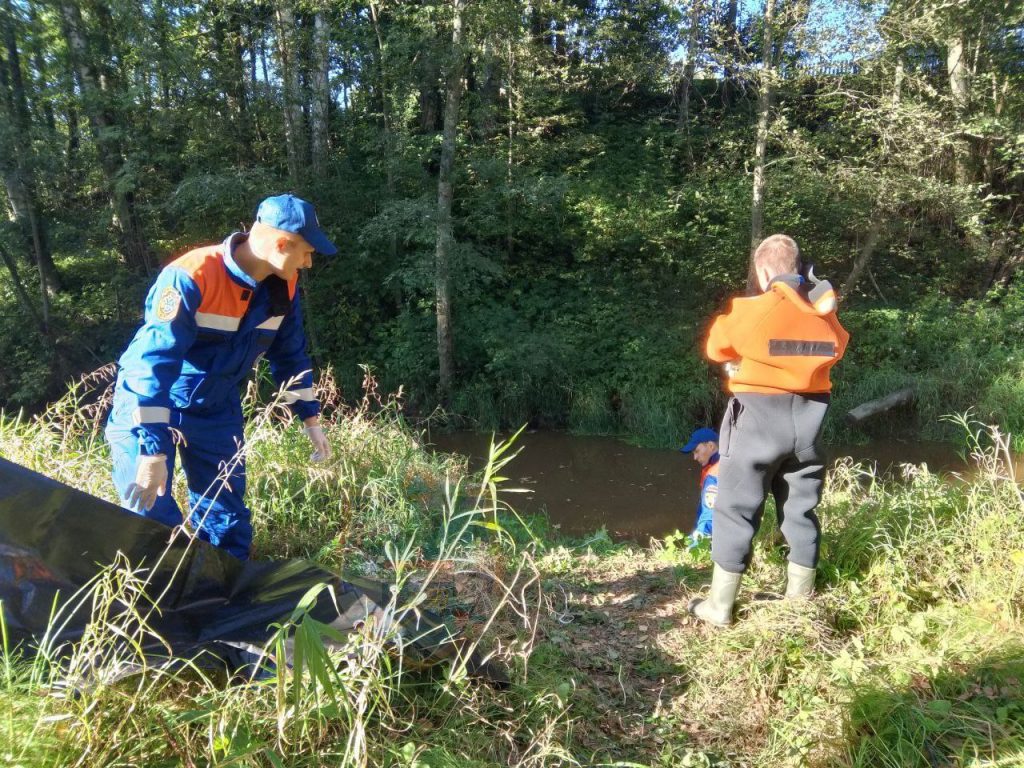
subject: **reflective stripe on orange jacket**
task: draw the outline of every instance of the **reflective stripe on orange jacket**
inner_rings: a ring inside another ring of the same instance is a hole
[[[850,336],[837,320],[835,294],[826,282],[816,284],[810,294],[803,290],[798,277],[786,275],[773,281],[766,292],[758,296],[733,299],[728,311],[716,317],[711,327],[706,346],[707,356],[713,361],[739,363],[726,386],[730,392],[787,393],[826,393],[831,391],[830,370],[843,355]]]

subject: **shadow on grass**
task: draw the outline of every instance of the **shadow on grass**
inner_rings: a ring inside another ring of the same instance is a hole
[[[955,666],[930,677],[915,677],[904,687],[869,687],[859,691],[847,709],[845,757],[847,764],[859,768],[934,768],[938,766],[1024,766],[1024,645],[1014,645],[1008,650],[985,657],[973,664]]]
[[[685,593],[676,568],[647,558],[630,567],[627,550],[611,556],[613,561],[595,560],[593,572],[576,571],[565,579],[549,578],[545,587],[554,609],[545,622],[531,664],[531,684],[553,692],[566,699],[575,722],[574,753],[588,765],[619,760],[647,762],[658,759],[667,738],[660,729],[665,725],[659,713],[686,684],[687,671],[665,646],[666,637],[677,631],[685,613]],[[686,742],[686,734],[673,730],[672,741]]]

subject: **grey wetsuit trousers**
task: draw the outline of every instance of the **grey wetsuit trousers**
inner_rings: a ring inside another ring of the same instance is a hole
[[[760,525],[764,502],[770,491],[775,497],[781,531],[790,549],[789,561],[811,569],[817,566],[820,538],[820,524],[814,510],[820,501],[824,474],[824,462],[818,441],[828,405],[828,395],[772,394],[740,393],[730,398],[720,431],[718,495],[713,515],[712,560],[726,571],[742,574],[749,566],[753,539]]]

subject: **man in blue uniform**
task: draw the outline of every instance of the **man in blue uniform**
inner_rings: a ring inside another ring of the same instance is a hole
[[[694,461],[701,465],[700,491],[697,520],[691,536],[691,549],[700,539],[712,536],[712,518],[718,491],[718,465],[719,461],[718,446],[719,435],[711,428],[699,428],[694,431],[689,440],[680,450],[684,454],[692,453]]]
[[[138,513],[173,527],[182,523],[182,512],[168,491],[177,455],[181,460],[187,479],[191,524],[200,537],[242,559],[248,558],[252,536],[249,511],[244,502],[245,480],[244,441],[240,391],[256,360],[265,354],[275,381],[286,389],[282,398],[301,421],[314,449],[311,460],[327,459],[332,451],[320,425],[297,288],[298,270],[310,267],[313,253],[332,255],[338,250],[322,231],[311,204],[291,195],[279,195],[262,201],[250,232],[232,234],[222,243],[189,251],[162,269],[147,297],[143,324],[120,359],[113,406],[105,429],[113,460],[113,479],[124,504]]]

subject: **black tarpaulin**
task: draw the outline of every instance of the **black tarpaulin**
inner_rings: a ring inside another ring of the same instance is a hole
[[[157,603],[146,619],[155,636],[143,651],[161,657],[192,658],[204,652],[216,654],[225,647],[262,647],[273,634],[272,624],[286,620],[306,594],[320,583],[331,588],[320,592],[308,614],[344,633],[359,628],[370,618],[395,626],[408,659],[425,665],[456,657],[460,646],[437,617],[423,610],[395,610],[391,585],[360,578],[345,578],[310,561],[242,562],[219,549],[6,460],[0,458],[0,599],[9,637],[30,651],[48,631],[55,604],[69,606],[72,596],[116,560],[145,570],[146,595]],[[47,638],[51,647],[80,638],[89,620],[87,601],[78,611],[65,609],[58,635]],[[483,671],[476,657],[466,660],[470,672]]]

